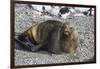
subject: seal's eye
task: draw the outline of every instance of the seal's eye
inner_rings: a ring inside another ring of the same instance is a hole
[[[71,26],[70,29],[73,33],[74,29],[73,26],[72,28]]]

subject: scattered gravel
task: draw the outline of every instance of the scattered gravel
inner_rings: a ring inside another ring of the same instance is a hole
[[[85,17],[79,16],[69,16],[64,20],[65,19],[60,19],[56,17],[52,18],[54,19],[62,21],[67,21],[73,24],[74,24],[74,26],[78,32],[79,33],[80,41],[80,45],[77,49],[76,53],[72,54],[64,53],[59,55],[53,54],[52,55],[52,56],[46,52],[41,51],[37,52],[32,52],[25,49],[17,43],[15,43],[15,65],[28,65],[35,64],[33,65],[38,64],[45,64],[60,63],[78,62],[88,61],[94,57],[94,17],[92,16],[83,16]],[[26,4],[16,4],[15,7],[15,34],[19,33],[19,34],[23,32],[29,28],[35,23],[39,23],[45,21],[46,19],[41,18],[39,14],[34,10],[30,9]]]

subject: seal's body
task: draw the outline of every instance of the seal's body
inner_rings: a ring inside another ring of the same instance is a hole
[[[63,52],[67,52],[72,53],[76,51],[77,46],[79,46],[79,39],[78,35],[73,27],[72,27],[67,23],[63,23],[59,21],[53,20],[50,20],[37,24],[34,25],[26,31],[22,33],[22,34],[18,36],[18,41],[19,39],[22,43],[23,42],[24,45],[29,47],[32,51],[38,51],[40,48],[45,47],[46,47],[47,51],[51,52],[52,53],[59,54]]]

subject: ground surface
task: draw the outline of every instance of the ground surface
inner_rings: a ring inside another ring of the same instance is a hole
[[[69,17],[64,20],[65,21],[66,21],[70,22],[75,25],[75,27],[79,34],[80,40],[80,45],[77,49],[76,53],[72,54],[70,54],[64,53],[59,55],[53,54],[51,55],[53,56],[50,55],[46,52],[32,52],[25,49],[20,45],[17,43],[15,43],[15,50],[14,48],[15,54],[15,65],[24,65],[39,64],[44,64],[59,63],[77,62],[79,62],[88,61],[92,59],[94,55],[94,17],[92,16],[84,16],[86,17],[80,16],[67,16]],[[45,21],[46,20],[42,18],[38,16],[39,15],[35,13],[31,10],[33,9],[31,9],[25,5],[21,4],[23,5],[16,4],[15,7],[15,33],[16,35],[21,33],[28,29],[28,28],[32,26],[32,24],[39,22]],[[54,19],[58,20],[60,19],[56,18]],[[63,19],[59,20],[62,21],[63,21]]]

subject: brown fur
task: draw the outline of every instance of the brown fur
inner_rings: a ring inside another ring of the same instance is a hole
[[[74,53],[79,45],[79,38],[78,33],[76,33],[75,29],[72,27],[71,26],[67,21],[67,23],[63,23],[59,21],[52,20],[48,20],[48,21],[34,25],[29,29],[20,35],[19,35],[18,39],[26,43],[26,42],[28,43],[27,46],[29,45],[36,46],[30,50],[35,51],[36,51],[40,49],[42,47],[46,47],[48,51],[52,53],[59,54],[63,52]]]
[[[66,24],[63,26],[65,26],[64,31],[64,33],[61,39],[61,46],[63,51],[66,52],[70,53],[74,53],[79,45],[80,42],[78,34],[76,30],[69,24],[64,23]]]

